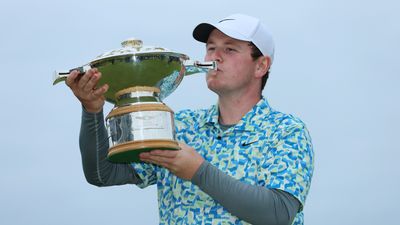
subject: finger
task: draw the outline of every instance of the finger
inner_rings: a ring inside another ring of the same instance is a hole
[[[78,88],[82,90],[84,90],[84,86],[85,87],[87,83],[95,72],[97,70],[95,69],[89,69],[81,78],[78,83]]]
[[[140,160],[147,163],[153,163],[151,162],[147,159],[142,158],[141,156],[140,159]]]
[[[150,155],[153,156],[157,156],[169,158],[175,158],[177,156],[178,152],[179,151],[173,150],[154,150],[150,152]]]
[[[177,173],[175,172],[177,171],[173,165],[173,161],[170,161],[172,160],[168,158],[164,158],[156,156],[151,156],[150,153],[141,153],[140,156],[140,160],[144,162],[153,164],[164,167],[165,168],[169,170],[173,173]]]
[[[143,159],[148,158],[149,154],[148,152],[143,152],[139,154],[140,159],[141,158],[145,158]]]
[[[139,154],[139,158],[143,161],[148,162],[150,162],[150,157],[151,157],[149,152],[143,152]]]
[[[76,81],[77,76],[78,78],[79,72],[80,71],[75,70],[71,72],[67,77],[66,82],[67,86],[71,87],[71,89],[74,85],[75,87]]]
[[[168,168],[172,163],[173,161],[173,159],[171,158],[155,155],[148,154],[148,156],[147,157],[143,157],[143,159],[151,161],[151,162],[156,164],[161,165]]]
[[[181,149],[188,148],[189,147],[186,143],[182,142],[178,142],[178,144]]]
[[[84,86],[83,89],[84,92],[89,93],[93,91],[96,87],[99,80],[101,76],[101,73],[98,72],[94,72],[91,76],[88,81]]]
[[[165,168],[171,171],[172,172],[176,171],[171,168],[173,168],[171,164],[167,162],[163,161],[151,160],[150,159],[148,163],[151,163]]]
[[[102,96],[107,92],[109,88],[108,84],[107,84],[103,85],[103,86],[99,88],[94,90],[93,93],[94,96],[98,97]]]
[[[169,170],[174,173],[177,170],[172,169],[172,168],[168,163],[155,161],[151,160],[143,160],[144,162],[157,165],[165,168]]]
[[[153,160],[148,157],[140,156],[140,160],[144,162],[153,164],[160,165],[160,162]]]

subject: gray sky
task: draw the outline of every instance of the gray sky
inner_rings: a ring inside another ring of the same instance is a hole
[[[399,99],[400,70],[398,65],[400,48],[400,3],[396,1],[343,0],[267,1],[142,1],[102,0],[34,1],[6,0],[0,2],[0,63],[3,82],[0,91],[2,127],[1,131],[0,224],[98,224],[158,224],[158,214],[156,188],[152,187],[142,190],[134,186],[99,188],[87,184],[83,175],[78,144],[81,106],[64,84],[51,86],[52,72],[57,69],[68,69],[85,64],[101,53],[120,47],[120,42],[130,37],[141,38],[145,44],[165,47],[188,55],[193,59],[203,60],[204,45],[195,41],[191,36],[194,26],[201,22],[214,22],[230,14],[240,12],[261,18],[270,28],[276,43],[276,55],[269,80],[264,94],[275,109],[299,116],[307,125],[312,135],[315,151],[315,171],[310,192],[304,209],[306,224],[316,225],[375,224],[397,224],[400,178],[398,174],[400,112]],[[216,102],[216,96],[205,87],[204,75],[198,74],[185,78],[176,91],[165,100],[173,110],[207,107]],[[108,103],[104,112],[108,113],[112,106]]]

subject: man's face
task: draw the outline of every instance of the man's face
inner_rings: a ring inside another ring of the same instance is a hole
[[[214,28],[209,37],[206,46],[207,53],[206,51],[205,61],[217,61],[218,67],[218,71],[210,71],[207,75],[207,84],[210,90],[211,90],[218,94],[222,94],[237,93],[249,91],[256,91],[260,92],[260,90],[253,90],[261,87],[260,80],[256,78],[256,70],[257,62],[252,59],[251,54],[252,50],[248,42],[231,38],[220,31]]]

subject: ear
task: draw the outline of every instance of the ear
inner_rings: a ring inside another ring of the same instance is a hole
[[[261,77],[265,75],[265,73],[269,70],[271,63],[271,58],[268,56],[262,56],[257,59],[256,72],[256,76],[261,78]]]

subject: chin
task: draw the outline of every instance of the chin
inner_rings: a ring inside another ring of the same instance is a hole
[[[214,80],[207,80],[207,85],[208,89],[218,94],[219,87],[217,82]]]

